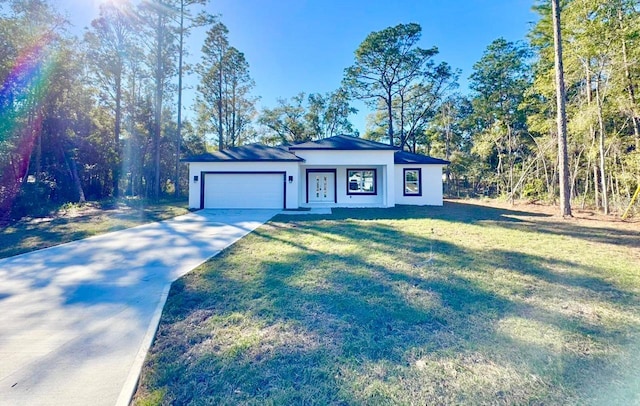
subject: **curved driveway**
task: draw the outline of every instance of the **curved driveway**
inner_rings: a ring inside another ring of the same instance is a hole
[[[259,226],[276,214],[277,210],[205,210],[157,223],[153,223],[0,260],[0,404],[26,405],[102,405],[127,404],[138,376],[144,357],[153,337],[169,287],[172,282]]]

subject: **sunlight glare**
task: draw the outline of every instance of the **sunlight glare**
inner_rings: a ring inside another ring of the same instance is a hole
[[[104,4],[108,4],[112,5],[116,7],[120,7],[124,5],[129,0],[91,0],[92,5],[94,10],[99,10],[100,6]]]

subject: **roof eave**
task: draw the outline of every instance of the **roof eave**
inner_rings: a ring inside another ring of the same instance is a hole
[[[289,147],[289,150],[332,150],[355,151],[395,151],[398,149],[392,147],[386,148],[346,148],[324,147]]]
[[[435,162],[424,162],[410,161],[412,162],[406,161],[402,161],[404,162],[394,162],[394,164],[399,165],[445,165],[449,165],[450,163],[449,161]]]
[[[297,159],[182,159],[179,161],[188,163],[191,162],[303,162],[305,159],[299,158]]]

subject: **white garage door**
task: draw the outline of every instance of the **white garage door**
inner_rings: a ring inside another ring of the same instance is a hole
[[[284,208],[284,174],[278,173],[215,173],[204,175],[204,208]]]

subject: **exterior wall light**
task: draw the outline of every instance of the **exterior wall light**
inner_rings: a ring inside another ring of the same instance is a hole
[[[198,182],[199,178],[198,175],[194,175],[193,180],[194,182]]]
[[[288,176],[288,182],[291,183],[293,182],[293,176],[289,175],[291,176]]]

